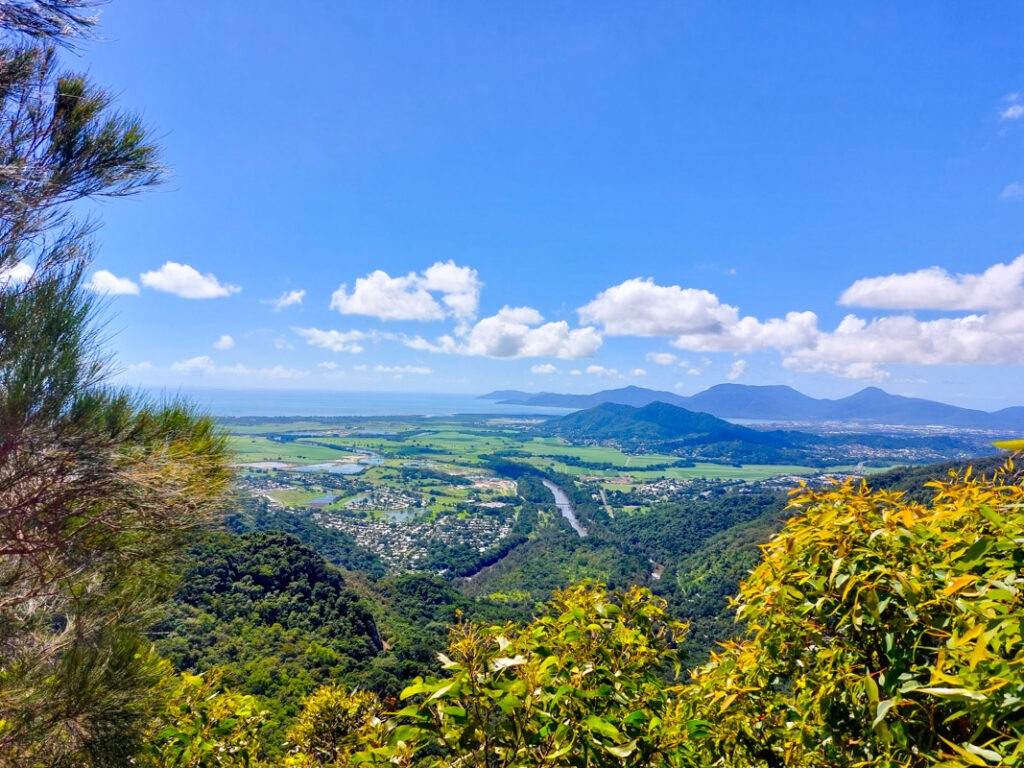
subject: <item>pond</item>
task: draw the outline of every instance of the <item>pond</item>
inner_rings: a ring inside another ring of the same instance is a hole
[[[324,464],[308,465],[295,468],[296,471],[309,472],[325,472],[333,474],[350,475],[358,474],[366,469],[366,465],[360,464],[350,464],[326,463]]]
[[[337,499],[341,497],[333,494],[328,494],[306,502],[306,505],[318,507],[326,506],[332,503]]]

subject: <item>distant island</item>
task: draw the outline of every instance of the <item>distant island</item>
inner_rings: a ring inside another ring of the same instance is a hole
[[[929,400],[890,394],[877,387],[868,387],[848,397],[837,399],[813,398],[785,385],[759,385],[719,384],[692,396],[683,396],[670,392],[631,386],[589,394],[530,393],[514,390],[501,390],[482,395],[481,399],[494,400],[506,404],[584,409],[607,403],[640,407],[659,402],[726,419],[753,419],[778,422],[857,422],[871,424],[914,426],[945,426],[966,429],[996,430],[1011,433],[1024,431],[1024,407],[1017,406],[991,412],[965,408]]]

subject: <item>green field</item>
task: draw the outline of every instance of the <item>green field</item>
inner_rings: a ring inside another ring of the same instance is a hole
[[[537,456],[553,455],[574,457],[582,461],[611,463],[626,468],[641,468],[654,464],[663,464],[678,461],[679,457],[661,454],[630,455],[613,448],[600,446],[574,446],[554,438],[536,438],[518,446],[522,450],[528,451]]]
[[[327,494],[322,490],[312,490],[292,488],[287,490],[277,490],[267,493],[269,497],[285,505],[302,505],[311,500],[322,497]]]
[[[269,438],[256,436],[249,437],[241,436],[229,436],[228,440],[229,446],[236,454],[238,463],[245,463],[267,461],[280,461],[310,464],[344,459],[351,454],[342,451],[295,441],[285,442],[277,442]]]
[[[301,421],[233,428],[233,430],[260,430],[262,434],[229,436],[230,447],[237,452],[239,463],[277,460],[305,464],[342,460],[351,456],[349,452],[311,443],[322,443],[376,452],[387,461],[387,467],[373,467],[361,476],[369,481],[399,486],[408,481],[397,474],[403,461],[418,460],[433,462],[436,471],[479,464],[480,456],[507,450],[528,454],[524,461],[543,470],[549,469],[575,476],[586,475],[604,477],[628,475],[638,482],[649,482],[664,478],[685,479],[760,480],[784,474],[806,475],[829,471],[855,471],[852,465],[831,467],[827,470],[799,465],[745,465],[741,467],[714,463],[699,463],[694,466],[647,470],[648,466],[674,463],[679,457],[662,454],[630,455],[612,447],[571,445],[557,438],[516,439],[516,434],[505,427],[489,429],[478,424],[468,425],[430,420],[429,427],[421,422],[404,420],[396,423],[383,422],[375,427],[408,434],[419,430],[427,433],[398,439],[381,436],[306,436],[287,442],[279,443],[264,435],[312,430],[318,426],[326,431],[343,430],[344,426],[325,426]],[[563,457],[584,462],[612,464],[612,469],[596,469],[574,466],[552,457]],[[445,496],[445,507],[461,495],[438,487],[431,491]],[[874,468],[860,471],[882,471]]]
[[[650,482],[665,478],[678,479],[711,479],[752,481],[761,480],[776,476],[793,474],[804,475],[816,474],[827,470],[797,465],[745,465],[741,467],[712,463],[698,463],[692,467],[673,467],[665,469],[650,471],[639,469],[622,469],[600,470],[574,466],[544,458],[534,457],[526,461],[541,470],[548,469],[574,476],[611,477],[628,476],[640,482]]]
[[[236,425],[232,424],[222,425],[226,432],[232,435],[250,435],[283,434],[298,432],[308,432],[322,430],[327,428],[323,423],[314,421],[299,421],[289,422],[284,421],[254,425]]]

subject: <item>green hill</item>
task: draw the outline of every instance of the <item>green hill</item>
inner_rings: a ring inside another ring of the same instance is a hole
[[[606,403],[552,420],[537,430],[542,433],[577,440],[614,440],[622,442],[667,441],[699,443],[744,442],[759,444],[781,445],[787,441],[776,432],[761,432],[729,422],[706,413],[696,412],[659,401],[639,407],[613,403]]]

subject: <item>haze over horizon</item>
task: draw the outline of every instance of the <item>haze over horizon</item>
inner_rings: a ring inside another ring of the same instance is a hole
[[[343,7],[315,3],[292,9],[282,31],[278,5],[229,1],[170,13],[149,3],[116,3],[104,8],[102,39],[81,46],[81,67],[114,88],[120,108],[140,111],[161,137],[173,181],[154,194],[97,211],[105,226],[90,283],[107,301],[123,382],[148,386],[484,393],[494,389],[587,393],[631,384],[689,395],[721,382],[786,384],[815,397],[839,398],[867,387],[990,411],[1017,404],[1024,365],[1024,186],[1024,84],[1019,75],[1018,5],[997,2],[956,15],[869,2],[853,8],[781,8],[764,2],[739,9],[671,4],[446,9],[403,3]]]

